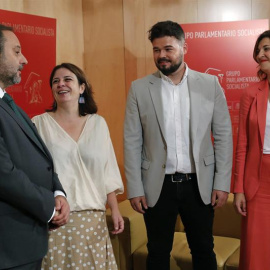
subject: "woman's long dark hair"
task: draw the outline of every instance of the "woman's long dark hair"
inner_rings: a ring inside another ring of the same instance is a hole
[[[52,82],[55,74],[57,70],[63,68],[67,69],[73,73],[74,73],[78,80],[79,85],[85,84],[85,89],[82,95],[83,95],[84,99],[85,99],[85,103],[79,103],[78,101],[79,110],[79,114],[80,116],[84,116],[88,114],[93,114],[97,112],[97,106],[93,98],[93,93],[91,85],[88,82],[84,73],[80,68],[73,64],[69,63],[62,63],[62,64],[55,66],[52,71],[50,77],[50,86],[52,89]],[[55,112],[57,109],[57,104],[55,100],[54,99],[53,105],[52,103],[51,109],[45,110],[48,112]]]

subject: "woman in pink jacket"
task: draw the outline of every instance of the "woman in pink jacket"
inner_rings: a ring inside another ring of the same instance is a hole
[[[264,31],[258,38],[255,45],[253,55],[254,60],[258,63],[258,76],[261,81],[245,91],[241,99],[238,141],[236,153],[236,163],[234,189],[235,196],[234,201],[235,207],[238,213],[242,215],[242,229],[240,255],[240,263],[239,270],[270,270],[270,103],[269,95],[270,73],[270,31]]]

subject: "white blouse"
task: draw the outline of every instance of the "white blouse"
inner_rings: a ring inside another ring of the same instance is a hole
[[[59,177],[67,196],[71,211],[76,211],[92,209],[101,210],[106,210],[105,206],[107,201],[107,194],[114,191],[118,194],[123,193],[123,185],[116,159],[107,125],[104,118],[96,114],[89,115],[87,119],[83,130],[77,142],[69,136],[67,132],[47,113],[33,117],[32,120],[35,124],[41,136],[49,150],[54,160],[55,170]]]
[[[264,139],[263,153],[266,154],[270,154],[270,103],[268,99],[267,105],[266,120],[265,132]]]

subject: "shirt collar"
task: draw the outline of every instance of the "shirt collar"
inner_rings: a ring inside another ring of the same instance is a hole
[[[188,71],[189,69],[187,64],[185,63],[184,62],[185,66],[185,72],[181,81],[178,85],[182,84],[186,79],[188,75]],[[161,78],[166,81],[173,85],[174,85],[174,84],[170,78],[165,75],[160,71],[159,71]]]
[[[3,90],[0,86],[0,98],[4,98],[3,97],[5,93],[5,90]]]

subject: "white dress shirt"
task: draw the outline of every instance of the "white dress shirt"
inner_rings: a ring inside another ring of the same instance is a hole
[[[3,90],[0,86],[0,98],[4,98],[3,97],[5,93],[5,90]]]
[[[168,77],[161,73],[162,83],[162,101],[165,126],[165,137],[167,145],[167,151],[166,174],[173,174],[176,172],[187,173],[191,173],[195,172],[195,166],[192,153],[190,137],[190,100],[187,81],[188,71],[188,67],[185,63],[186,69],[184,75],[180,83],[176,85]]]

